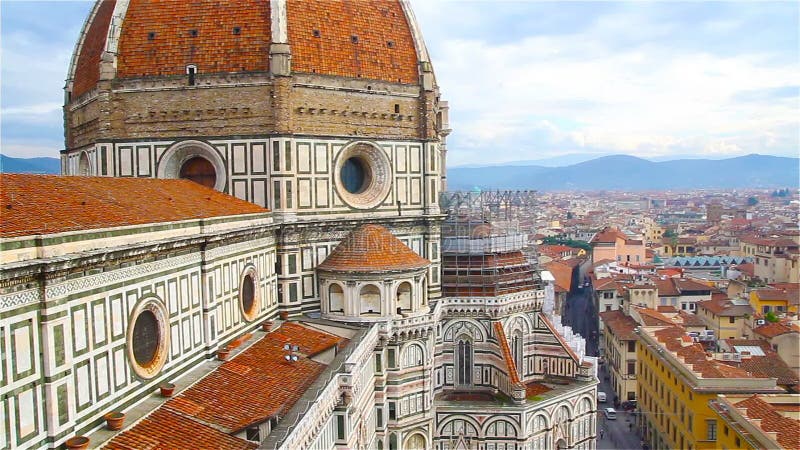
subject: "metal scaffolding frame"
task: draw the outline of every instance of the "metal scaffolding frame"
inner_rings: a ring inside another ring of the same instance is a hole
[[[534,270],[536,259],[535,250],[527,242],[527,236],[531,230],[521,231],[519,219],[536,206],[535,191],[457,191],[442,193],[440,203],[447,216],[442,228],[442,287],[445,295],[490,297],[525,290],[539,284],[538,274]]]

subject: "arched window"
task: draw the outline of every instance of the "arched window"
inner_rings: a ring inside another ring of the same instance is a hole
[[[415,344],[411,344],[405,348],[402,358],[402,368],[414,367],[422,365],[424,360],[424,353],[423,348],[419,345]]]
[[[397,440],[397,436],[395,433],[391,433],[389,439],[389,450],[398,450]]]
[[[406,442],[405,449],[412,450],[424,450],[426,447],[426,440],[424,436],[420,433],[416,433],[409,438]]]
[[[459,339],[457,343],[457,353],[456,357],[457,365],[456,384],[462,386],[468,386],[472,385],[473,352],[472,342],[467,339]]]
[[[91,165],[88,156],[86,152],[82,152],[79,157],[78,166],[78,175],[83,176],[91,176]]]
[[[398,286],[397,291],[397,303],[399,308],[403,311],[410,311],[412,308],[412,285],[408,282],[403,282]]]
[[[486,430],[485,437],[512,438],[516,437],[516,431],[513,425],[509,422],[505,420],[497,420],[489,425]]]
[[[523,362],[524,344],[522,332],[520,330],[516,330],[513,334],[512,339],[512,353],[515,363],[518,375],[522,379],[524,372]]]
[[[547,421],[543,415],[537,415],[533,422],[533,432],[534,436],[533,441],[533,450],[544,450],[548,448],[548,441],[547,443],[548,432]]]
[[[425,306],[428,302],[428,286],[427,279],[423,278],[422,282],[421,301],[421,305]]]
[[[360,299],[360,314],[381,314],[381,297],[380,290],[374,285],[367,285],[361,288],[359,299]]]
[[[337,284],[331,284],[328,290],[329,312],[333,312],[344,313],[344,294],[343,290],[341,286]]]

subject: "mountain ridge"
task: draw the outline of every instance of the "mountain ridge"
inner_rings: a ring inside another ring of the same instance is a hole
[[[629,155],[609,155],[563,167],[521,166],[512,165],[463,168],[456,167],[448,169],[448,189],[455,190],[475,189],[601,190],[656,190],[712,188],[768,188],[797,186],[800,179],[800,159],[767,155],[751,154],[725,159],[681,159],[665,161],[651,161]]]

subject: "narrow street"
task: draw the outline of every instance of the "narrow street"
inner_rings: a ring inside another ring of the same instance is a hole
[[[607,401],[603,403],[598,402],[597,431],[598,435],[597,444],[597,449],[622,449],[629,450],[642,448],[642,442],[635,425],[635,418],[632,413],[618,410],[616,419],[612,420],[607,419],[602,411],[613,406],[613,390],[610,385],[605,379],[606,367],[600,365],[598,392],[605,392],[607,396]],[[574,331],[581,334],[587,340],[587,355],[598,356],[598,314],[595,310],[592,287],[584,287],[576,287],[568,294],[564,309],[563,323],[572,327]]]
[[[630,412],[626,412],[621,410],[617,410],[617,419],[608,421],[602,411],[606,408],[613,407],[612,396],[613,398],[613,391],[609,383],[605,380],[606,370],[605,366],[601,366],[599,373],[600,383],[598,386],[598,392],[605,392],[607,395],[607,401],[603,403],[598,402],[597,432],[598,434],[597,445],[596,449],[626,449],[624,450],[642,449],[642,440],[637,431],[635,416]]]
[[[563,323],[572,327],[574,331],[580,334],[587,340],[587,354],[590,356],[598,356],[598,337],[597,314],[595,310],[592,291],[592,287],[575,287],[568,293],[564,308]]]

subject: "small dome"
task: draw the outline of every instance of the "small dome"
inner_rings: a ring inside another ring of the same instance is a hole
[[[430,261],[420,256],[398,239],[387,229],[379,225],[369,224],[360,227],[349,234],[317,268],[324,271],[347,272],[382,272],[412,270],[424,268],[429,265]]]

